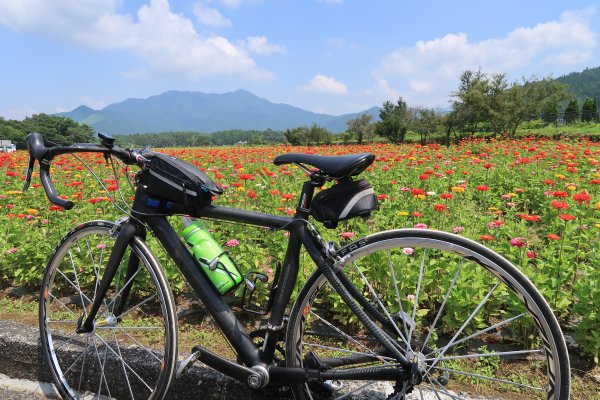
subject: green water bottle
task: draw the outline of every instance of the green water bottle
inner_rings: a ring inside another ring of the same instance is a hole
[[[194,220],[186,216],[182,218],[185,226],[183,233],[184,240],[190,247],[196,259],[200,264],[205,274],[213,284],[220,294],[224,294],[241,283],[242,279],[241,274],[233,261],[214,238],[207,228],[201,220]]]

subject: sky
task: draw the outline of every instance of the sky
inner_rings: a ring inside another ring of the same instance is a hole
[[[285,103],[315,112],[337,115],[362,111],[402,97],[409,105],[448,109],[451,94],[458,86],[458,77],[463,71],[480,69],[485,73],[506,73],[510,82],[526,78],[558,77],[567,73],[600,66],[600,1],[513,0],[493,1],[459,0],[448,1],[364,0],[0,0],[0,115],[6,119],[22,119],[31,114],[69,111],[81,105],[97,109],[130,98],[145,98],[171,90],[223,93],[244,89],[275,103]]]

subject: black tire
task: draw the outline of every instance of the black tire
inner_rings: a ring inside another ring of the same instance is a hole
[[[77,226],[63,238],[48,261],[40,293],[39,310],[39,323],[43,356],[50,369],[54,383],[64,399],[97,398],[144,399],[164,399],[173,380],[177,359],[177,322],[172,293],[160,264],[142,239],[135,237],[128,248],[97,316],[93,331],[88,334],[75,334],[77,319],[86,312],[94,298],[95,290],[115,240],[113,233],[114,223],[106,221],[90,221]],[[128,261],[131,256],[139,258],[139,262],[136,274],[126,280]],[[131,289],[123,304],[126,285]]]
[[[413,386],[401,381],[312,381],[291,386],[295,399],[468,399],[491,398],[568,400],[570,390],[570,371],[567,350],[559,325],[548,304],[530,281],[506,259],[476,242],[448,233],[419,229],[402,229],[378,233],[344,246],[337,253],[341,260],[334,267],[343,267],[343,274],[356,290],[352,293],[355,301],[382,328],[409,360],[420,359],[423,375],[422,383]],[[356,369],[385,365],[395,369],[398,361],[386,357],[383,347],[359,322],[322,274],[317,270],[308,280],[298,296],[289,319],[286,340],[286,364],[292,368],[318,364],[327,369]],[[369,277],[380,277],[367,279],[363,272],[368,270]]]

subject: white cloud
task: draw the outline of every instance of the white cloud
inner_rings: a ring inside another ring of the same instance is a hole
[[[252,79],[268,79],[272,77],[271,73],[258,67],[243,45],[235,45],[223,36],[213,36],[203,37],[196,31],[192,22],[189,18],[171,11],[168,0],[152,0],[138,9],[136,21],[132,16],[115,12],[118,0],[64,0],[57,2],[51,2],[44,0],[22,0],[13,2],[5,1],[0,2],[0,24],[17,31],[33,32],[65,42],[98,49],[129,49],[141,58],[150,69],[195,79],[206,75],[224,75],[237,76]],[[239,2],[228,0],[229,5],[239,4]]]
[[[345,95],[348,91],[347,87],[343,83],[336,81],[333,77],[329,77],[324,75],[316,75],[307,84],[300,87],[300,90],[317,93],[325,94],[340,95]]]
[[[245,46],[249,52],[252,52],[261,55],[267,55],[275,53],[285,53],[285,46],[278,45],[269,43],[267,36],[253,36],[247,38],[245,42]]]
[[[200,1],[194,4],[193,12],[197,19],[200,23],[205,25],[217,27],[232,27],[232,23],[229,19],[225,17],[216,9],[212,8]]]
[[[374,74],[375,84],[383,95],[385,87],[381,87],[382,80],[390,84],[405,88],[409,103],[427,101],[438,103],[445,103],[450,92],[456,88],[458,77],[464,70],[481,68],[485,73],[507,72],[521,75],[525,71],[539,75],[547,71],[558,71],[562,65],[565,69],[570,69],[572,65],[582,64],[593,57],[592,51],[597,47],[598,37],[591,27],[590,17],[595,13],[594,7],[581,11],[571,11],[563,13],[558,20],[540,23],[532,27],[522,27],[514,30],[503,37],[489,39],[478,42],[470,42],[466,33],[449,33],[442,37],[426,41],[419,41],[411,48],[400,48],[384,56]]]

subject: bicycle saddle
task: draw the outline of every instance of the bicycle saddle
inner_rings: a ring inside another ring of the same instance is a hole
[[[375,156],[370,153],[353,154],[338,156],[325,156],[312,154],[292,153],[277,156],[272,162],[276,165],[280,165],[293,163],[306,164],[315,167],[331,178],[336,179],[340,179],[360,174],[363,171],[375,160]]]

